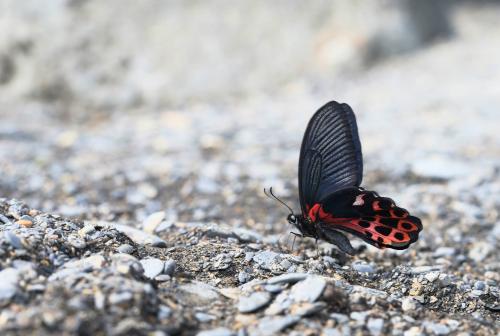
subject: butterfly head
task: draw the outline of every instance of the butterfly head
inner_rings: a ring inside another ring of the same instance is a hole
[[[291,224],[295,226],[298,224],[298,218],[292,213],[290,213],[287,217],[287,221]]]

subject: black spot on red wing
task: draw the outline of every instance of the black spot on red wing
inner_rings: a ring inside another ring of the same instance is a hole
[[[385,236],[389,236],[392,231],[392,229],[388,227],[382,226],[376,226],[374,230],[381,234]]]
[[[395,208],[393,211],[396,216],[399,217],[404,217],[407,213],[407,212],[400,208]]]
[[[392,205],[393,204],[391,200],[387,198],[381,198],[379,201],[379,207],[383,209],[390,209]]]
[[[375,212],[377,213],[376,214],[383,217],[391,217],[390,211],[386,210],[380,210]]]
[[[404,238],[404,237],[403,233],[400,232],[396,232],[394,235],[395,238],[399,240],[403,240]]]
[[[399,221],[398,219],[390,218],[380,218],[379,221],[381,223],[390,226],[394,228],[397,228],[397,225]]]
[[[412,224],[407,222],[403,222],[402,225],[402,227],[406,230],[410,230],[414,227],[413,226]]]
[[[383,243],[384,241],[385,240],[381,237],[378,237],[377,240],[379,243]]]
[[[358,224],[362,227],[365,228],[369,228],[371,224],[368,222],[364,220],[360,220]]]

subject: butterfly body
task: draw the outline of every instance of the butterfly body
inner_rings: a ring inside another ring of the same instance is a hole
[[[342,104],[332,101],[319,109],[311,119],[304,134],[299,161],[299,193],[302,212],[300,215],[290,214],[287,220],[298,229],[303,236],[327,241],[336,245],[346,253],[353,254],[354,250],[348,239],[341,231],[347,232],[359,237],[368,243],[379,248],[405,249],[417,240],[422,227],[420,219],[410,215],[408,211],[397,206],[392,199],[380,196],[374,191],[368,191],[361,187],[363,163],[356,121],[353,111],[347,104]]]

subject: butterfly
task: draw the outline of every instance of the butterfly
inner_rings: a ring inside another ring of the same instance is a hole
[[[378,248],[406,249],[413,243],[417,241],[419,233],[423,227],[420,219],[409,214],[407,210],[397,206],[392,199],[380,196],[377,192],[366,190],[360,186],[362,181],[363,165],[361,146],[354,112],[348,104],[331,101],[319,109],[312,117],[306,129],[301,146],[298,177],[301,214],[296,216],[293,210],[270,191],[271,195],[289,209],[288,222],[296,227],[302,236],[326,241],[339,247],[343,252],[353,255],[354,249],[349,240],[342,232],[347,232]]]

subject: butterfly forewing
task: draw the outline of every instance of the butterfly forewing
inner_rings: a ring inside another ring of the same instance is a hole
[[[346,104],[342,104],[332,101],[320,108],[312,117],[306,129],[302,144],[299,162],[299,190],[302,213],[307,213],[310,207],[336,191],[346,187],[359,186],[361,182],[363,169],[361,148],[354,114],[351,108]]]

